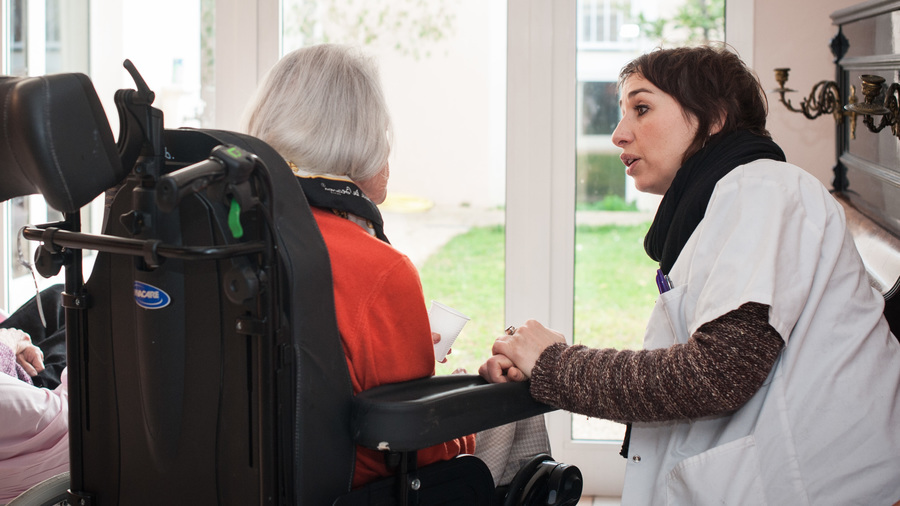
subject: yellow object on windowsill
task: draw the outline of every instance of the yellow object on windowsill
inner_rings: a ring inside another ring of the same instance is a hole
[[[378,206],[382,211],[409,213],[415,213],[428,211],[434,206],[433,202],[424,198],[406,194],[391,194],[389,193],[383,203]]]

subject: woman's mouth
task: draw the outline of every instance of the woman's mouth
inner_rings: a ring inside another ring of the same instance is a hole
[[[626,167],[631,167],[635,162],[639,160],[639,158],[631,155],[623,154],[620,157],[621,161],[623,162]]]

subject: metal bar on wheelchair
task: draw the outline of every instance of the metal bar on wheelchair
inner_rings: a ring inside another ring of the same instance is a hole
[[[28,240],[48,242],[55,246],[76,249],[84,249],[110,253],[137,256],[144,256],[150,248],[160,257],[187,260],[215,260],[263,252],[266,247],[265,241],[257,241],[217,246],[179,246],[163,244],[155,240],[142,240],[103,235],[74,232],[55,228],[25,227],[22,234]]]

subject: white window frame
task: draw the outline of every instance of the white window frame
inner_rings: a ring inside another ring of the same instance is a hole
[[[508,5],[508,64],[507,128],[506,309],[507,321],[515,325],[532,317],[565,334],[570,341],[573,332],[574,276],[576,105],[576,0],[509,0]],[[554,457],[578,466],[583,473],[586,495],[617,496],[621,494],[625,461],[618,455],[619,445],[615,443],[571,441],[571,414],[556,410],[546,416]]]

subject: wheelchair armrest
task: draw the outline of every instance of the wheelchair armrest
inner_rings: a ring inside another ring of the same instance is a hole
[[[433,377],[380,386],[360,393],[353,400],[351,426],[354,441],[361,446],[380,450],[409,451],[420,449],[496,426],[548,412],[557,409],[533,399],[529,392],[529,382],[490,384],[479,376],[459,374]]]

